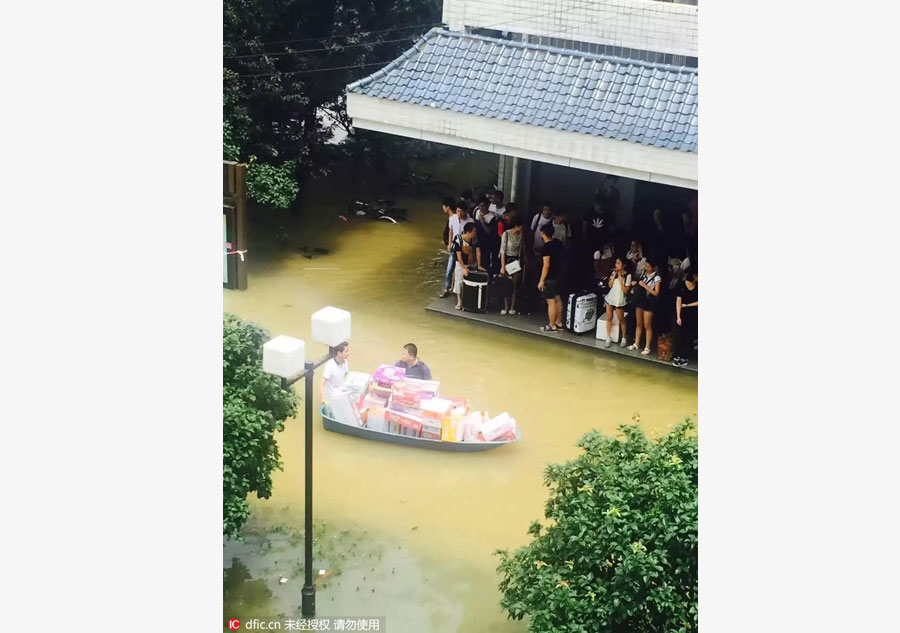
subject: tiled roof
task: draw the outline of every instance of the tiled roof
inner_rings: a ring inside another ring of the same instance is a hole
[[[428,32],[410,49],[378,72],[348,86],[348,92],[548,128],[600,136],[653,146],[697,153],[698,74],[696,68],[673,66],[508,41],[437,29]]]

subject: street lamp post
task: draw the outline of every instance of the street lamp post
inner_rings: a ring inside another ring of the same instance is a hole
[[[278,336],[263,345],[263,370],[280,377],[282,388],[288,389],[301,379],[305,379],[305,575],[302,591],[301,613],[305,617],[315,616],[315,586],[313,580],[313,531],[312,522],[313,499],[312,476],[312,436],[314,371],[332,357],[331,351],[316,362],[305,362],[305,342],[288,336]],[[351,319],[349,312],[329,306],[312,315],[312,331],[313,339],[332,348],[350,339]]]

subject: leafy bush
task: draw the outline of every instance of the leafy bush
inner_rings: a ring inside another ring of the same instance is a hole
[[[262,371],[262,346],[270,338],[266,331],[231,315],[224,315],[223,357],[223,457],[224,535],[235,536],[249,515],[248,494],[255,492],[259,498],[270,498],[272,485],[271,471],[283,468],[274,434],[284,429],[284,421],[296,413],[297,400],[293,392],[281,389],[280,380]]]
[[[621,425],[624,440],[607,437],[596,430],[585,435],[577,445],[585,450],[576,460],[546,467],[544,481],[551,491],[545,512],[548,525],[533,522],[528,531],[535,540],[511,554],[505,550],[499,550],[501,605],[513,620],[529,615],[531,632],[684,632],[697,630],[697,440],[693,424],[687,420],[666,436],[651,442],[636,425]]]
[[[294,161],[289,161],[279,165],[275,165],[258,162],[255,156],[251,156],[248,166],[247,175],[247,194],[253,200],[262,205],[278,209],[288,209],[296,198],[300,188],[298,182],[294,176],[296,165]]]
[[[240,141],[236,130],[231,122],[227,120],[223,122],[223,159],[230,161],[239,161],[240,155]]]

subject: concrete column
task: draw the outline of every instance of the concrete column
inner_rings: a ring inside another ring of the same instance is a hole
[[[532,160],[520,159],[518,163],[517,178],[517,184],[515,197],[510,197],[526,215],[530,208],[530,195],[532,187]]]
[[[627,231],[633,231],[635,226],[634,211],[634,200],[637,181],[633,179],[623,177],[618,180],[617,186],[619,190],[620,209],[616,221],[617,226]]]
[[[513,157],[512,162],[512,169],[511,167],[512,175],[509,190],[506,194],[506,200],[517,200],[518,183],[520,174],[520,159],[517,157]]]
[[[505,200],[516,202],[522,210],[528,211],[529,207],[532,184],[532,160],[500,155],[498,163],[498,180],[497,187],[504,192]]]
[[[512,177],[512,165],[513,161],[512,158],[504,155],[500,155],[498,163],[498,175],[497,188],[503,191],[508,198]]]

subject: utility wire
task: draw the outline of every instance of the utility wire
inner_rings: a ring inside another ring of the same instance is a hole
[[[286,44],[313,41],[324,41],[370,35],[375,34],[382,33],[426,27],[440,26],[442,23],[428,23],[426,24],[413,25],[402,27],[397,27],[380,30],[364,31],[341,35],[318,37],[281,41],[259,42],[260,45],[267,45]],[[237,43],[232,45],[239,46],[247,46],[256,42],[246,42],[242,43]],[[223,44],[224,47],[229,44]]]
[[[602,0],[598,2],[591,0],[585,0],[585,2],[569,7],[545,13],[497,23],[475,27],[481,29],[491,29],[495,27],[525,21],[529,21],[577,10],[589,8],[591,6],[608,4],[611,0]],[[287,72],[281,72],[277,71],[252,75],[237,75],[238,78],[253,78],[267,76],[303,74],[368,67],[390,62],[394,60],[386,60],[388,61],[339,67]],[[647,13],[651,11],[660,11],[660,9],[642,8],[639,13]],[[416,27],[399,27],[395,29],[389,29],[379,32],[385,32],[393,30],[401,30],[405,28],[418,28]],[[371,31],[367,33],[375,33],[380,31]],[[338,37],[350,37],[348,36],[334,36]],[[294,40],[298,42],[307,40]],[[362,31],[359,35],[366,33]]]
[[[258,57],[275,57],[285,55],[301,54],[324,51],[332,51],[339,52],[340,50],[359,47],[370,47],[385,44],[409,41],[414,39],[411,35],[410,37],[372,42],[352,44],[346,45],[342,44],[338,44],[333,47],[288,51],[230,56],[223,57],[223,59],[242,59]]]
[[[245,75],[235,75],[236,78],[253,78],[283,75],[309,74],[322,72],[353,69],[386,64],[394,60],[384,60],[365,64],[358,64],[346,66],[295,71],[286,72],[276,71],[268,73]]]

